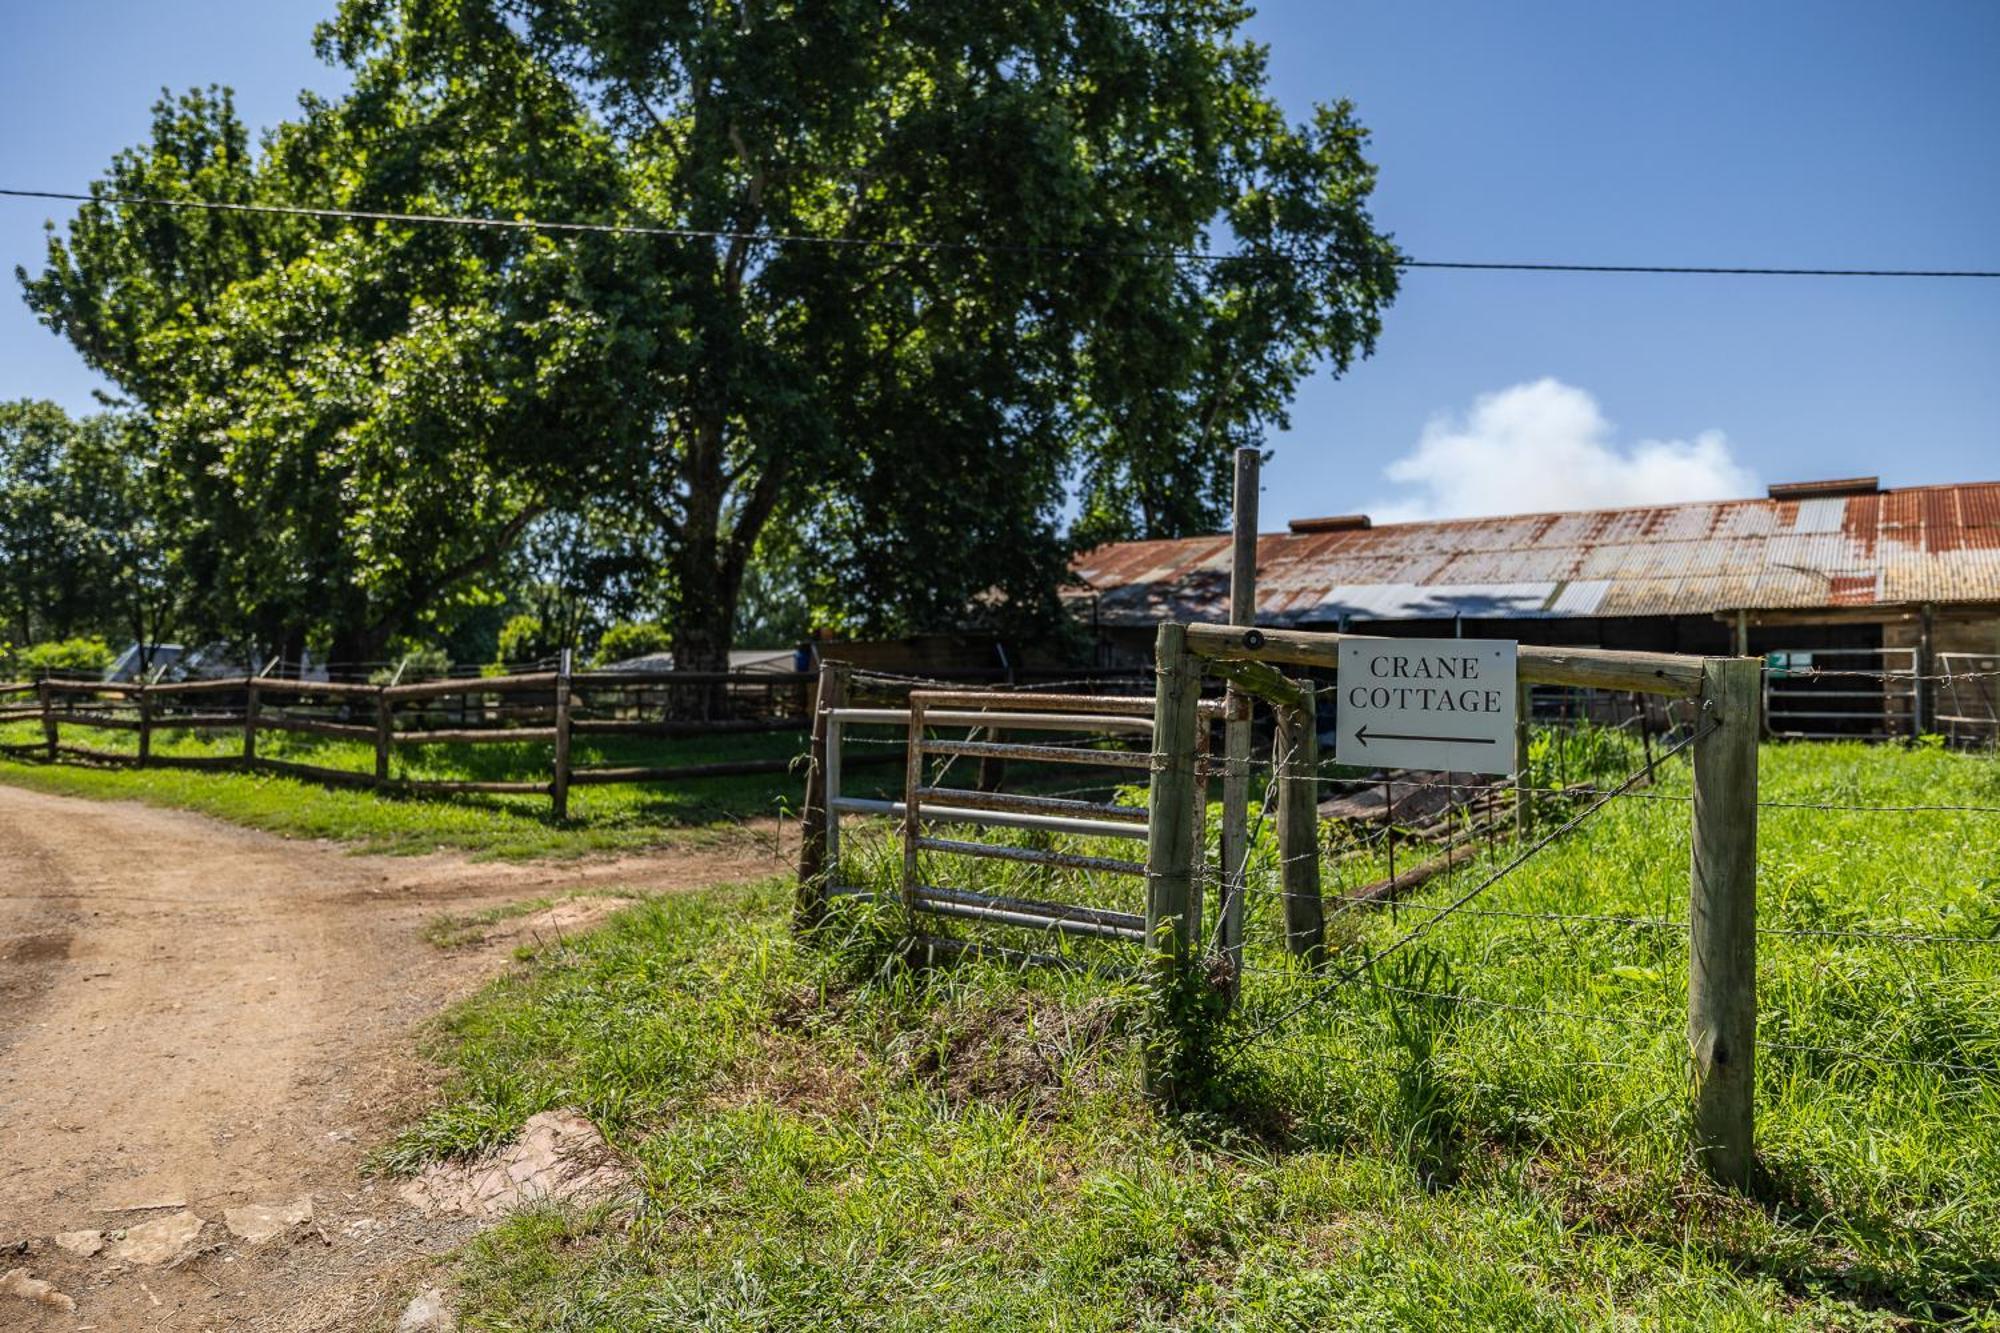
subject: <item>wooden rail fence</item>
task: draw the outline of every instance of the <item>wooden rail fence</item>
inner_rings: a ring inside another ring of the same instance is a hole
[[[41,740],[0,745],[0,753],[157,767],[267,771],[334,785],[385,789],[404,794],[528,794],[549,796],[555,818],[567,818],[569,788],[590,785],[662,782],[788,772],[793,760],[781,757],[656,766],[573,763],[572,739],[616,736],[667,739],[809,729],[812,672],[574,671],[564,668],[551,672],[386,685],[251,676],[158,683],[131,683],[49,678],[39,682],[0,684],[0,723],[39,721]],[[549,777],[535,780],[444,780],[391,777],[391,756],[401,748],[440,744],[549,745]],[[375,754],[372,772],[278,759],[259,753],[259,734],[273,730],[370,743]],[[162,731],[241,732],[241,754],[192,756],[154,754],[153,739]],[[64,742],[64,727],[136,732],[136,753]],[[675,717],[679,701],[710,696],[721,685],[735,717]]]

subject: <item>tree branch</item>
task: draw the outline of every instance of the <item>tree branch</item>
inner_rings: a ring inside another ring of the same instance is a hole
[[[763,529],[769,521],[781,493],[787,469],[783,459],[770,458],[759,474],[735,519],[724,553],[724,571],[732,577],[740,575]]]

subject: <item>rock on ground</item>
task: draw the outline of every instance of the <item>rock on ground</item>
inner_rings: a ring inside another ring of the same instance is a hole
[[[143,1265],[163,1264],[175,1258],[201,1231],[205,1221],[191,1211],[184,1210],[128,1229],[112,1252],[112,1257],[124,1262]]]
[[[432,1287],[421,1291],[406,1307],[396,1325],[396,1333],[453,1333],[456,1327],[455,1317],[442,1289]]]
[[[80,1258],[89,1258],[100,1252],[104,1247],[103,1233],[98,1230],[80,1230],[55,1234],[53,1238],[57,1247]]]
[[[297,1226],[311,1221],[313,1217],[313,1200],[309,1194],[286,1204],[253,1204],[225,1209],[224,1218],[228,1230],[234,1235],[252,1245],[260,1244]]]
[[[401,1188],[403,1200],[430,1214],[458,1212],[473,1217],[497,1217],[534,1201],[606,1194],[624,1181],[624,1172],[609,1160],[609,1149],[590,1121],[571,1111],[546,1111],[529,1118],[518,1141],[473,1163],[438,1163]]]
[[[0,1293],[42,1305],[56,1310],[74,1313],[75,1301],[69,1296],[55,1289],[49,1282],[32,1278],[25,1268],[15,1268],[0,1276]]]

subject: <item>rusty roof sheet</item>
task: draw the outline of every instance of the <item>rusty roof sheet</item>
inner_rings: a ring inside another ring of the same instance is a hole
[[[1706,615],[1721,610],[1811,609],[1918,603],[2000,603],[2000,482],[1910,488],[1844,497],[1733,500],[1638,508],[1420,522],[1327,532],[1259,535],[1257,620],[1269,624],[1331,623],[1340,620]],[[1231,544],[1225,535],[1114,544],[1079,556],[1074,570],[1097,596],[1099,623],[1143,625],[1163,618],[1217,620],[1226,614]]]

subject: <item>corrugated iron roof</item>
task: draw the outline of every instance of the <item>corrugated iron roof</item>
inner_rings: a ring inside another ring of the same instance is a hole
[[[1837,498],[1727,500],[1653,507],[1420,522],[1331,531],[1259,535],[1257,621],[1279,625],[1357,620],[1705,615],[1721,610],[1794,610],[1913,603],[2000,603],[2000,482],[1911,488]],[[1230,539],[1214,536],[1108,544],[1077,559],[1075,572],[1097,594],[1099,623],[1141,625],[1165,618],[1215,620],[1227,613]]]

